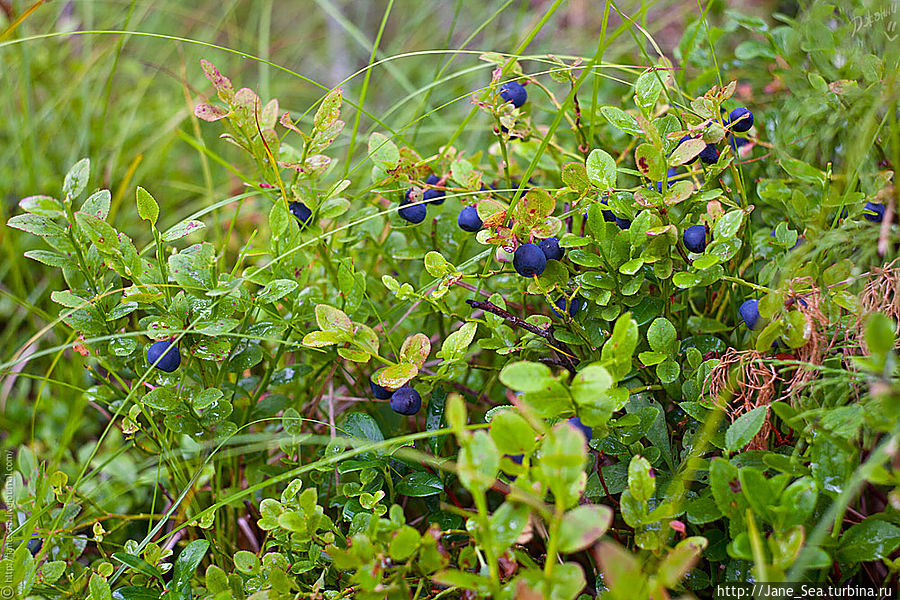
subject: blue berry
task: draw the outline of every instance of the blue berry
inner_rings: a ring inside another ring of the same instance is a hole
[[[580,298],[574,296],[569,303],[569,307],[568,312],[570,316],[574,316],[580,309],[582,305]],[[551,309],[557,316],[561,316],[561,312],[558,312],[557,309],[565,313],[566,309],[567,297],[562,297],[555,302],[556,309],[551,307]]]
[[[426,189],[423,194],[423,200],[428,203],[439,205],[444,203],[446,192],[441,190]],[[426,178],[426,183],[430,185],[434,185],[438,183],[441,178],[435,175],[431,175]]]
[[[522,465],[524,454],[508,455],[504,455],[510,459],[510,460],[516,464],[521,465]]]
[[[578,417],[573,417],[568,420],[568,423],[578,429],[585,437],[586,441],[590,441],[592,437],[592,429],[590,426],[584,425]]]
[[[692,139],[690,135],[685,135],[679,140],[678,145],[680,145],[686,141],[690,139]],[[686,164],[692,164],[697,161],[697,156],[694,156],[692,159],[685,163]]]
[[[718,160],[718,151],[714,144],[707,144],[705,148],[698,155],[701,161],[707,164],[715,164]]]
[[[683,242],[685,246],[690,252],[697,253],[701,253],[705,250],[706,244],[706,229],[705,225],[699,224],[687,228],[684,232],[683,237]]]
[[[170,373],[175,371],[180,365],[181,357],[178,347],[171,341],[157,341],[148,347],[146,357],[149,364],[154,365],[158,369]]]
[[[527,91],[523,85],[514,81],[502,83],[499,89],[501,98],[506,102],[511,102],[516,108],[520,108],[527,100]]]
[[[615,221],[619,228],[624,230],[630,228],[631,222],[630,220],[622,218],[615,216]]]
[[[554,237],[550,237],[542,240],[538,245],[544,254],[547,260],[562,260],[565,251],[560,247],[558,238]]]
[[[32,556],[35,556],[41,550],[42,546],[42,539],[34,537],[28,541],[26,546]]]
[[[547,260],[545,254],[537,245],[529,243],[519,246],[514,253],[513,265],[517,273],[524,277],[530,277],[542,274],[545,268]]]
[[[753,124],[754,120],[752,112],[749,109],[741,107],[731,111],[729,115],[729,123],[733,131],[741,132],[745,132],[749,131]]]
[[[607,209],[608,210],[602,210],[602,214],[605,222],[615,222],[616,218],[613,212]],[[601,204],[604,206],[608,206],[608,202],[605,200],[601,200]]]
[[[308,224],[312,216],[312,211],[302,202],[297,201],[289,203],[289,209],[291,213],[299,222],[302,227]]]
[[[465,231],[470,232],[478,232],[482,227],[483,223],[479,216],[475,206],[465,206],[460,212],[458,216],[458,226]]]
[[[865,210],[863,213],[864,218],[872,222],[882,222],[886,210],[885,205],[871,202],[867,202],[865,206]]]
[[[386,400],[391,398],[393,393],[392,391],[375,383],[375,382],[370,379],[370,388],[373,395],[376,399],[382,400]]]
[[[759,321],[760,317],[758,306],[759,302],[755,299],[751,299],[746,301],[740,306],[739,311],[740,315],[749,329],[754,330]]]
[[[737,150],[750,142],[745,138],[729,134],[728,137],[729,142],[735,154],[737,154]]]
[[[417,203],[413,204],[408,200],[401,202],[401,207],[398,211],[400,217],[409,222],[416,224],[420,223],[426,218],[426,205],[423,203]]]
[[[393,410],[398,413],[404,415],[413,415],[417,414],[421,407],[421,396],[416,390],[409,386],[404,386],[395,391],[391,396],[390,405]]]

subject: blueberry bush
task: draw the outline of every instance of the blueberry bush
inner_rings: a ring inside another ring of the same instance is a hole
[[[26,183],[9,184],[3,239],[8,256],[1,290],[6,353],[0,365],[5,521],[0,572],[2,597],[122,599],[441,598],[670,598],[673,594],[709,597],[717,583],[763,581],[858,582],[895,587],[900,566],[900,480],[895,472],[900,432],[898,194],[893,175],[900,160],[900,46],[892,43],[896,14],[874,3],[787,5],[764,17],[716,3],[680,9],[677,35],[655,26],[647,8],[600,7],[578,53],[524,53],[557,16],[559,2],[489,48],[388,53],[377,46],[392,12],[387,7],[371,41],[331,3],[322,3],[335,22],[368,45],[362,69],[329,86],[234,47],[160,33],[167,43],[187,44],[198,59],[183,62],[182,112],[136,94],[132,115],[122,106],[92,123],[104,133],[87,154],[54,179],[56,164],[36,155]],[[45,46],[28,58],[29,39],[12,5],[0,48],[43,87],[34,69],[54,56]],[[121,43],[160,43],[122,25],[120,42],[95,49],[126,61],[116,78],[141,81]],[[174,120],[179,149],[151,152],[153,119]],[[308,86],[306,102],[271,97],[279,77]],[[383,73],[409,94],[379,108]],[[277,29],[278,5],[266,2],[259,34]],[[147,121],[146,139],[132,140],[127,118]],[[87,120],[57,123],[59,138],[75,135]],[[119,94],[112,69],[106,85],[83,93]],[[99,35],[84,15],[82,44]],[[103,139],[134,159],[109,158]],[[274,68],[248,72],[235,57]],[[168,170],[188,173],[177,186]]]

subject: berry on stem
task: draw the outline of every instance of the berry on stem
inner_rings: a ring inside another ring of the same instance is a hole
[[[388,389],[377,384],[370,379],[370,388],[373,395],[376,399],[383,400],[391,399],[393,392]]]
[[[513,265],[517,273],[524,277],[530,277],[542,274],[546,266],[547,260],[545,254],[537,245],[529,243],[519,246],[514,253]]]
[[[423,194],[423,200],[428,203],[439,205],[444,203],[446,192],[441,190],[426,189]],[[441,179],[436,175],[430,175],[425,180],[426,184],[433,185],[437,184]]]
[[[511,102],[516,108],[520,108],[527,100],[527,91],[523,85],[515,81],[509,81],[501,84],[499,90],[501,98],[506,102]]]
[[[416,390],[409,386],[404,386],[395,391],[391,396],[390,405],[393,410],[398,413],[404,415],[413,415],[417,414],[421,407],[421,396]]]
[[[401,207],[398,211],[400,217],[409,222],[416,224],[420,223],[426,218],[426,205],[423,203],[412,203],[408,200],[404,200],[401,204]]]
[[[732,130],[739,132],[745,132],[749,131],[753,124],[754,120],[752,112],[748,109],[743,107],[739,107],[731,111],[729,115],[729,123]]]
[[[562,260],[565,251],[559,246],[559,241],[557,237],[550,237],[540,241],[538,245],[544,254],[547,260]]]
[[[558,299],[555,303],[556,308],[551,307],[551,309],[557,316],[561,316],[561,312],[565,312],[567,301],[569,305],[568,312],[571,317],[578,313],[582,305],[580,298],[576,297],[572,298],[570,302],[565,296]]]
[[[706,244],[706,229],[705,225],[699,224],[687,228],[684,232],[683,237],[683,242],[685,246],[690,252],[697,253],[701,253],[705,250]]]
[[[476,206],[469,206],[463,207],[458,216],[458,226],[465,231],[470,232],[477,232],[482,228],[483,224],[478,214]]]
[[[719,153],[714,144],[707,144],[705,148],[698,155],[701,161],[707,164],[715,164],[718,160]]]
[[[760,302],[756,299],[750,299],[741,304],[739,311],[740,315],[749,329],[754,330],[758,323],[760,318],[758,306]]]
[[[312,216],[312,212],[303,202],[297,201],[289,203],[289,210],[294,217],[299,221],[301,228],[309,223]]]
[[[156,342],[149,346],[146,355],[147,361],[158,369],[169,373],[173,372],[180,366],[181,356],[178,348],[173,341],[164,340]]]
[[[883,204],[867,202],[865,206],[865,210],[863,213],[864,218],[871,222],[882,222],[884,217],[886,208]]]

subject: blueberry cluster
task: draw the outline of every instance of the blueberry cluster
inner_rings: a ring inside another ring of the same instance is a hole
[[[421,395],[415,389],[408,385],[399,388],[393,391],[381,386],[370,379],[370,388],[374,397],[380,400],[390,400],[390,405],[393,410],[399,414],[404,415],[414,415],[418,413],[421,407]]]
[[[546,267],[547,260],[562,260],[564,256],[564,250],[560,247],[558,238],[550,237],[543,240],[538,244],[528,243],[519,246],[514,253],[513,266],[518,274],[528,278],[541,275]]]
[[[426,189],[423,193],[419,201],[414,202],[413,197],[415,188],[409,188],[407,191],[398,211],[399,216],[409,222],[415,224],[421,223],[425,218],[428,204],[441,205],[445,200],[446,192],[442,190]],[[425,183],[429,185],[436,185],[441,179],[436,175],[432,174],[426,178]]]

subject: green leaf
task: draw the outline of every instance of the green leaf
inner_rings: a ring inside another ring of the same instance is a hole
[[[865,329],[865,339],[867,348],[872,355],[879,356],[885,356],[893,350],[896,339],[896,326],[888,316],[883,313],[872,313],[868,318]]]
[[[405,339],[400,351],[400,360],[410,363],[419,368],[423,365],[429,354],[431,349],[431,345],[427,336],[421,332],[410,336]]]
[[[401,562],[406,560],[413,555],[416,551],[421,538],[420,534],[412,527],[404,525],[399,530],[395,531],[389,545],[388,554],[394,561]]]
[[[163,574],[158,568],[148,563],[139,557],[125,552],[117,552],[112,554],[112,558],[139,572],[149,576],[154,577],[162,581],[163,579]]]
[[[505,454],[513,455],[531,453],[535,446],[535,432],[525,419],[513,409],[507,409],[498,412],[491,417],[490,435],[499,451]]]
[[[195,220],[186,220],[177,224],[162,234],[162,240],[166,242],[171,242],[206,228],[203,222]]]
[[[583,405],[591,405],[599,397],[613,386],[614,382],[613,377],[605,367],[599,364],[591,364],[581,369],[574,377],[570,387],[572,396],[576,404]]]
[[[713,229],[713,235],[716,240],[722,240],[734,237],[737,233],[742,225],[744,214],[742,210],[738,209],[729,212],[718,219]]]
[[[668,588],[675,588],[698,561],[702,553],[708,547],[708,541],[705,537],[695,536],[680,541],[666,556],[659,565],[657,569],[657,576],[660,583]]]
[[[560,526],[560,540],[559,551],[566,554],[580,551],[589,547],[606,533],[613,520],[613,512],[610,507],[599,505],[581,505],[566,512]]]
[[[568,163],[562,168],[561,177],[564,183],[571,189],[579,193],[587,189],[590,183],[585,166],[582,163]]]
[[[743,414],[731,424],[726,432],[725,439],[726,449],[731,452],[735,452],[745,447],[755,436],[761,429],[766,420],[767,410],[767,406],[759,406]]]
[[[635,163],[639,171],[646,177],[652,181],[657,181],[661,179],[665,170],[665,160],[660,150],[649,144],[645,143],[639,145],[635,150]]]
[[[63,192],[66,198],[70,200],[74,199],[82,193],[86,187],[89,178],[90,170],[90,162],[88,158],[84,158],[77,162],[69,171],[65,177],[63,185]]]
[[[635,102],[644,114],[649,117],[662,91],[662,87],[660,80],[665,77],[665,73],[660,74],[651,69],[639,76],[635,84]]]
[[[65,215],[58,200],[52,197],[43,195],[37,195],[24,198],[19,201],[19,207],[29,213],[50,218],[57,218]]]
[[[65,230],[49,218],[47,217],[35,214],[24,214],[22,215],[17,215],[9,219],[8,226],[14,228],[42,237],[51,236],[66,236]]]
[[[496,446],[490,436],[484,430],[478,430],[459,452],[457,466],[459,479],[463,486],[473,493],[484,493],[494,482],[499,466],[499,454]]]
[[[707,145],[702,139],[689,139],[679,145],[673,152],[669,159],[669,165],[674,167],[686,164],[701,153]]]
[[[648,342],[653,350],[671,356],[678,352],[677,333],[675,328],[670,321],[663,317],[656,318],[648,329],[647,334]]]
[[[342,96],[343,90],[339,88],[329,92],[324,98],[315,115],[313,123],[315,128],[320,131],[326,131],[336,122],[340,115],[340,110],[342,102]]]
[[[502,504],[491,516],[489,520],[489,527],[491,534],[492,550],[496,556],[502,555],[508,548],[514,544],[524,531],[529,522],[530,508],[524,504],[514,504],[508,501]],[[480,529],[479,542],[483,543],[483,533]]]
[[[656,489],[655,474],[649,461],[638,455],[634,455],[631,460],[628,469],[628,488],[634,498],[640,502],[645,503],[649,501],[653,496]]]
[[[109,214],[111,197],[110,191],[104,189],[96,192],[87,198],[81,206],[80,211],[91,214],[101,220],[105,220]]]
[[[615,161],[612,156],[600,149],[594,149],[588,156],[586,165],[588,177],[593,185],[599,188],[601,192],[607,192],[612,190],[616,187],[617,179],[617,170]]]
[[[477,324],[473,322],[467,322],[458,330],[450,334],[444,341],[440,349],[436,354],[437,358],[441,358],[445,361],[456,361],[462,359],[465,355],[475,336],[477,329]]]
[[[414,497],[425,497],[440,494],[444,488],[440,478],[433,474],[425,472],[413,472],[406,476],[396,484],[395,489],[396,493],[407,496]]]
[[[517,391],[530,392],[538,392],[544,390],[547,386],[549,382],[554,381],[551,370],[544,364],[525,361],[519,361],[506,365],[502,370],[499,377],[501,382],[508,387]]]
[[[257,556],[251,552],[242,550],[236,552],[233,557],[235,568],[239,571],[248,575],[256,573],[259,569],[259,560]]]
[[[643,136],[643,131],[638,125],[634,117],[614,106],[601,106],[600,111],[604,118],[612,125],[626,133],[637,136]]]
[[[377,132],[373,132],[370,137],[368,143],[368,151],[371,158],[375,165],[385,170],[394,169],[396,168],[400,159],[400,153],[395,143],[386,136]]]
[[[630,313],[625,313],[618,318],[614,326],[611,337],[604,345],[601,352],[602,361],[614,378],[619,379],[623,378],[631,371],[633,354],[638,342],[638,327]]]
[[[106,579],[96,573],[91,575],[88,586],[90,594],[89,596],[90,600],[112,600],[112,594],[109,584]]]
[[[413,364],[406,362],[401,362],[396,365],[385,367],[375,372],[372,376],[372,380],[383,387],[390,389],[396,389],[402,386],[415,377],[418,373],[418,368]]]
[[[318,304],[315,308],[315,315],[317,324],[322,331],[339,332],[351,335],[353,334],[353,324],[347,315],[342,311],[329,305],[323,304]]]
[[[136,189],[136,199],[138,214],[141,219],[149,221],[151,225],[155,227],[158,219],[159,212],[159,208],[158,204],[149,192],[138,185]]]
[[[256,298],[258,302],[265,303],[273,303],[283,298],[295,290],[299,285],[296,281],[287,279],[275,279],[268,283],[259,293]]]
[[[894,552],[900,545],[900,528],[893,524],[876,518],[868,518],[860,523],[853,525],[841,535],[836,557],[845,562],[854,563],[876,561],[886,558]]]

